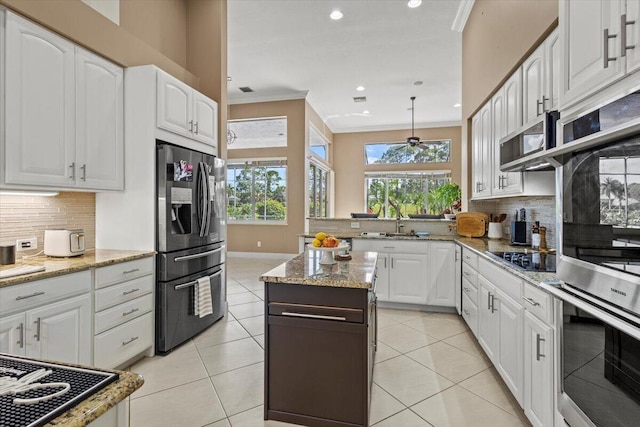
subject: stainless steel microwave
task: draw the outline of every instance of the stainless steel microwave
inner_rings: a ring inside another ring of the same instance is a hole
[[[556,124],[559,118],[559,114],[556,110],[543,113],[533,124],[528,124],[508,135],[500,140],[500,170],[505,172],[516,171],[552,170],[553,166],[545,159],[545,151],[555,147],[556,145]]]

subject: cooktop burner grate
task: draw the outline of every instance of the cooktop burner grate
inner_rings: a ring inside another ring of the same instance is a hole
[[[15,398],[30,399],[39,398],[50,395],[63,389],[62,387],[54,387],[30,390],[13,395],[0,395],[0,427],[29,427],[42,426],[64,412],[119,378],[117,373],[99,371],[66,366],[30,360],[4,354],[0,354],[0,377],[10,377],[19,379],[39,369],[51,370],[53,372],[30,384],[67,383],[71,386],[68,392],[53,398],[34,403],[22,404],[13,403]]]

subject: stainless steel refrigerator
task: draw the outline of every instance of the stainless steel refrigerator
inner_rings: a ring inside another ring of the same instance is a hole
[[[226,163],[217,157],[163,142],[156,141],[157,224],[156,345],[156,354],[166,354],[175,347],[201,332],[223,317],[226,310],[226,275],[224,266],[226,250]],[[213,313],[202,317],[197,314],[198,281],[202,278],[208,278],[213,309]]]

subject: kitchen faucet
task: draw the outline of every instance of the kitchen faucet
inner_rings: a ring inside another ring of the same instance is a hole
[[[401,223],[401,218],[399,214],[396,220],[396,233],[400,233],[404,227],[404,224]]]

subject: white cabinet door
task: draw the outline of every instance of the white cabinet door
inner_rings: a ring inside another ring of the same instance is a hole
[[[621,0],[560,0],[560,28],[563,32],[563,51],[564,51],[561,94],[561,102],[562,108],[581,100],[624,75],[625,70],[624,61],[620,56],[620,19],[622,12]]]
[[[524,317],[524,326],[525,330],[524,339],[524,409],[527,417],[534,427],[543,427],[553,425],[553,399],[554,395],[553,382],[553,342],[554,338],[553,329],[527,311]]]
[[[31,357],[74,363],[91,364],[92,315],[90,294],[87,294],[47,305],[27,312],[26,319],[29,331],[29,343],[27,355]]]
[[[456,306],[456,273],[455,269],[456,265],[455,257],[456,253],[456,244],[452,242],[434,242],[429,243],[429,250],[428,279],[430,283],[427,300],[429,305],[445,306],[452,307]]]
[[[627,73],[631,73],[640,67],[640,0],[626,0],[626,16],[624,28],[621,28],[621,32],[625,32],[624,36],[626,37],[626,46],[621,45],[621,55],[623,51],[626,56],[626,69]],[[621,27],[623,20],[621,17]],[[633,20],[634,24],[630,24]]]
[[[17,355],[26,355],[26,346],[25,315],[21,313],[16,315],[0,318],[0,353],[5,353]]]
[[[494,301],[494,306],[497,311],[493,314],[499,318],[498,341],[498,349],[497,360],[494,364],[505,382],[518,402],[522,405],[523,399],[523,339],[522,335],[524,316],[524,308],[500,290],[496,290],[496,295]]]
[[[560,64],[561,50],[559,32],[556,28],[547,38],[544,43],[544,96],[545,100],[544,107],[545,111],[557,110],[559,105]]]
[[[217,147],[217,104],[212,100],[203,95],[195,91],[194,102],[195,119],[193,137],[212,146]]]
[[[472,196],[477,198],[480,194],[480,184],[482,177],[482,170],[483,166],[482,161],[482,146],[481,133],[482,129],[481,124],[481,116],[479,111],[472,119],[472,192]]]
[[[187,85],[168,75],[162,72],[158,72],[157,89],[157,126],[180,135],[191,137],[194,130],[193,110],[193,89]]]
[[[8,12],[6,30],[6,122],[6,156],[4,160],[6,167],[5,181],[10,184],[28,184],[50,186],[73,186],[73,164],[75,160],[74,45],[34,24]]]
[[[497,194],[502,192],[502,185],[505,173],[500,171],[500,139],[506,135],[505,114],[506,109],[505,102],[504,87],[498,91],[490,101],[491,107],[491,115],[492,135],[491,140],[493,157],[492,155],[492,194]]]
[[[492,175],[491,162],[491,103],[487,103],[476,115],[472,120],[472,134],[473,176],[474,180],[473,185],[473,197],[485,197],[491,195],[491,179]]]
[[[390,301],[408,303],[423,304],[427,304],[428,284],[427,280],[428,268],[428,256],[420,254],[390,254],[390,261],[389,290]]]
[[[454,284],[455,288],[455,304],[457,312],[460,316],[462,313],[462,252],[462,248],[456,244],[455,247],[455,280]]]
[[[76,95],[77,115],[76,126],[77,138],[77,165],[80,165],[77,186],[94,189],[123,189],[124,175],[124,133],[123,116],[123,69],[81,48],[77,48],[76,61]]]
[[[377,267],[376,290],[376,296],[379,301],[389,301],[389,281],[390,263],[389,254],[383,253],[378,253],[378,258],[376,266]]]
[[[522,82],[523,123],[527,124],[532,122],[543,113],[544,68],[544,46],[541,46],[532,53],[522,65],[522,73],[523,77]]]
[[[496,293],[496,288],[483,277],[479,275],[478,280],[479,299],[478,300],[478,340],[487,355],[495,364],[497,359],[499,319],[495,307],[492,303]]]
[[[505,136],[512,133],[522,126],[522,72],[520,67],[505,83],[503,87],[504,93],[505,114],[504,118]]]

